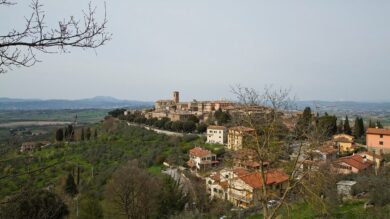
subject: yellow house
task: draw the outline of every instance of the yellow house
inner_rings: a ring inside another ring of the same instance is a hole
[[[228,200],[234,205],[238,207],[246,208],[258,205],[257,201],[258,199],[257,195],[260,193],[262,186],[262,180],[260,172],[253,172],[248,174],[240,176],[234,179],[230,182],[228,194]],[[266,173],[266,187],[270,190],[272,190],[274,194],[278,196],[282,194],[285,189],[287,188],[287,184],[289,177],[287,174],[282,171],[274,169],[275,170],[268,170]]]
[[[354,141],[354,137],[350,135],[346,134],[338,134],[333,136],[333,143],[335,147],[337,147],[340,153],[349,153],[354,151],[356,147]]]
[[[232,169],[223,169],[218,172],[214,172],[208,177],[206,177],[206,187],[211,199],[217,198],[229,201],[235,206],[245,208],[258,205],[257,201],[258,199],[257,195],[259,194],[263,185],[261,175],[259,171],[251,172],[243,168],[236,168]],[[282,195],[283,192],[287,187],[289,176],[281,170],[273,169],[266,172],[266,187],[273,192],[276,196]]]
[[[235,151],[238,150],[242,149],[244,144],[246,143],[246,140],[247,138],[255,133],[255,129],[242,126],[239,126],[235,127],[229,128],[228,135],[228,140],[227,149]]]

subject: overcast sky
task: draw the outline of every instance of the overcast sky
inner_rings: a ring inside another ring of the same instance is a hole
[[[287,1],[247,0],[243,1],[215,0],[107,0],[107,10],[109,21],[109,29],[114,38],[105,46],[94,51],[72,50],[70,54],[38,55],[42,62],[32,67],[16,69],[0,76],[0,97],[31,98],[59,98],[76,99],[104,95],[123,99],[150,100],[170,97],[173,90],[179,90],[184,99],[216,99],[232,97],[229,86],[239,84],[261,90],[264,86],[272,84],[276,87],[291,88],[293,95],[303,100],[390,101],[390,1],[359,0]],[[54,24],[66,16],[73,15],[80,17],[82,9],[87,7],[88,1],[41,0],[47,13],[46,18],[49,24]],[[0,31],[2,35],[12,28],[22,29],[23,25],[23,17],[29,13],[27,0],[19,0],[17,6],[0,8]],[[103,0],[92,1],[102,16]]]

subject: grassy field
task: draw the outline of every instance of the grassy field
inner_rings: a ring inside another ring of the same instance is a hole
[[[102,120],[109,110],[101,109],[82,109],[80,110],[31,110],[25,111],[21,110],[7,111],[0,111],[0,123],[5,123],[19,121],[73,121],[76,114],[78,122],[83,123],[93,123]]]
[[[333,207],[335,208],[330,209],[330,216],[324,218],[348,219],[365,218],[389,218],[382,215],[390,216],[386,213],[389,213],[389,206],[379,207],[373,208],[365,210],[363,207],[365,201],[359,200],[352,201],[346,202],[339,206]],[[299,204],[293,204],[290,212],[288,213],[286,209],[282,210],[281,218],[291,218],[308,219],[323,218],[322,214],[319,214],[317,210],[311,207],[306,203],[301,203]],[[256,215],[245,218],[247,219],[263,219],[262,215],[258,214],[260,215]]]

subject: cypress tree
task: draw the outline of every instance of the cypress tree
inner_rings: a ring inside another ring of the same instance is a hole
[[[62,128],[58,128],[60,129],[57,129],[56,134],[56,141],[63,141],[64,137],[64,133]]]
[[[376,127],[379,128],[383,128],[383,126],[379,120],[376,122]]]
[[[97,140],[98,136],[97,129],[95,129],[94,134],[94,139]]]
[[[354,129],[353,133],[356,139],[360,138],[362,135],[362,131],[360,125],[360,119],[361,118],[357,117],[355,119],[354,125]]]
[[[74,130],[73,125],[68,125],[68,139],[69,141],[73,141],[74,139]]]
[[[375,128],[375,124],[373,123],[371,119],[369,121],[368,127],[371,128]]]
[[[65,140],[68,140],[69,136],[69,131],[67,127],[65,127],[65,133],[64,134]]]
[[[77,186],[75,183],[73,175],[69,173],[67,178],[64,190],[65,190],[65,193],[73,197],[74,196],[78,193]]]
[[[91,136],[91,131],[90,127],[87,127],[86,132],[86,140],[90,140]]]
[[[83,127],[81,130],[81,133],[80,140],[83,141],[85,140],[85,136],[84,129]]]
[[[349,120],[347,114],[345,119],[344,126],[344,133],[350,135],[352,134],[352,132],[351,128],[349,124]]]
[[[362,136],[365,135],[365,130],[363,118],[360,118],[359,122],[359,126],[361,131]]]
[[[340,118],[340,121],[337,127],[337,133],[339,134],[343,133],[344,125],[342,120]]]

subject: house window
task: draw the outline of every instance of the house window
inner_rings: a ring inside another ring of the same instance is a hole
[[[209,179],[208,184],[212,184],[212,181],[210,180]]]
[[[213,188],[213,191],[215,192],[219,191],[215,188]]]
[[[382,145],[383,145],[383,141],[380,141],[379,144]]]
[[[381,133],[380,138],[383,138],[383,134],[382,135]]]

